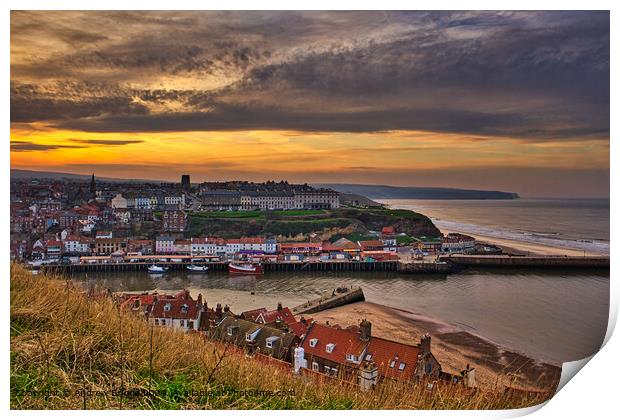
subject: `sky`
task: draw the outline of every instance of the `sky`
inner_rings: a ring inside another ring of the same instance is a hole
[[[192,182],[237,179],[258,181],[287,179],[291,182],[383,184],[401,186],[474,188],[516,192],[524,196],[553,197],[609,197],[610,57],[609,12],[124,12],[12,11],[11,16],[11,168],[79,173],[121,178],[179,180],[181,174],[191,174]]]

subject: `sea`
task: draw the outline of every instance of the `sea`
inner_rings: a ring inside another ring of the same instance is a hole
[[[394,208],[413,210],[430,217],[436,226],[443,231],[454,231],[502,239],[507,239],[521,242],[565,248],[599,254],[610,255],[610,199],[559,199],[523,198],[511,200],[375,200]]]

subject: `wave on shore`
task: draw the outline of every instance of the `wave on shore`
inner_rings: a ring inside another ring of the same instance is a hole
[[[433,223],[442,231],[455,231],[470,234],[474,236],[479,235],[495,238],[549,246],[557,248],[563,248],[577,250],[582,250],[588,252],[609,255],[610,249],[609,241],[597,240],[571,239],[562,237],[560,233],[554,232],[540,232],[514,231],[493,227],[482,226],[474,224],[437,219],[432,219]]]

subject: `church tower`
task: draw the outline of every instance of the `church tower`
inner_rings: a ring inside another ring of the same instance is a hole
[[[90,185],[90,193],[94,196],[96,192],[96,188],[95,179],[94,173],[93,173],[91,178]]]

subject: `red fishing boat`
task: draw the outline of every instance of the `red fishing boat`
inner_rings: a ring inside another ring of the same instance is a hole
[[[229,263],[228,268],[230,274],[263,274],[264,272],[262,265],[254,263],[250,264],[246,263],[240,264],[242,263]]]

